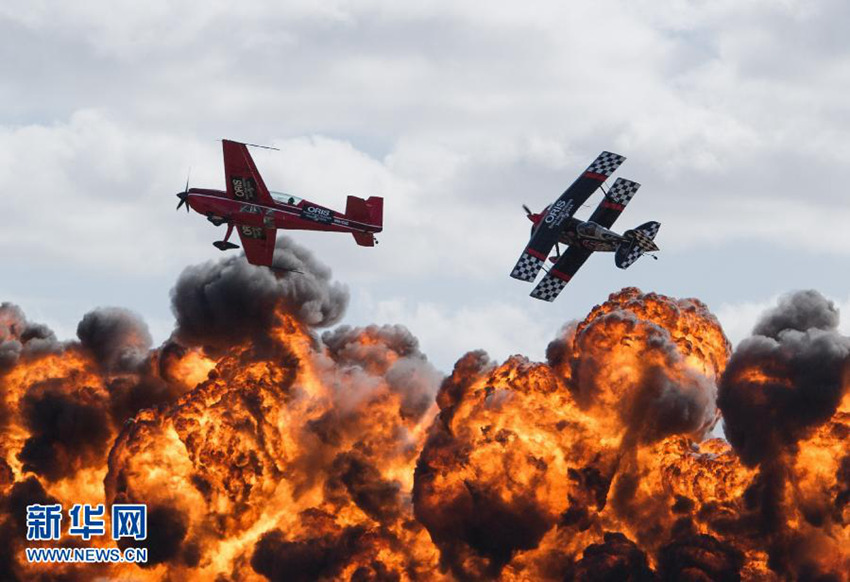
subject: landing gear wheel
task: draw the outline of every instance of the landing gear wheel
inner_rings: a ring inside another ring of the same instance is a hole
[[[213,242],[213,245],[217,248],[222,251],[239,248],[235,243],[228,242],[231,235],[234,229],[233,223],[228,223],[227,230],[223,240]],[[212,223],[213,217],[211,216],[207,218],[209,218]]]

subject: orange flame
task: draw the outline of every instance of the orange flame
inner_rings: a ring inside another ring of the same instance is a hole
[[[358,330],[333,354],[302,324],[282,310],[266,344],[239,343],[213,358],[196,349],[152,353],[149,367],[177,389],[175,399],[140,411],[125,424],[106,413],[95,443],[75,452],[55,447],[65,471],[49,474],[22,452],[38,440],[39,426],[31,413],[33,399],[56,392],[85,410],[106,410],[120,373],[104,373],[85,351],[69,344],[58,351],[28,356],[0,376],[4,411],[0,484],[5,499],[35,475],[47,494],[67,507],[74,503],[142,502],[149,506],[149,565],[41,566],[24,562],[23,539],[12,538],[14,575],[26,579],[49,573],[123,579],[401,579],[486,579],[523,580],[580,579],[619,567],[675,579],[686,562],[694,579],[733,575],[745,580],[780,580],[778,568],[758,526],[763,499],[772,495],[764,468],[745,466],[725,440],[708,437],[718,418],[715,387],[727,364],[731,348],[716,320],[702,303],[625,289],[597,308],[550,346],[549,363],[535,363],[517,355],[498,366],[478,351],[463,356],[432,401],[413,406],[405,385],[433,382],[418,368],[403,369],[406,355],[388,343],[379,327]],[[791,485],[775,496],[783,519],[782,534],[796,540],[815,572],[850,572],[850,457],[845,446],[850,432],[850,389],[832,418],[813,429],[782,462]],[[783,370],[753,367],[737,371],[740,384],[783,384]],[[7,531],[21,519],[9,513],[0,524]]]

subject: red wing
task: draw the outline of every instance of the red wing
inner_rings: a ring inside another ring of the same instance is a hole
[[[222,139],[227,191],[228,197],[236,200],[273,206],[274,202],[256,167],[254,162],[245,144]]]
[[[275,246],[276,229],[272,228],[266,228],[243,225],[236,226],[248,262],[255,265],[266,266],[271,266],[272,264]]]

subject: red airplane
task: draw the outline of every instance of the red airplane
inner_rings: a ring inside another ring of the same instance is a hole
[[[268,191],[245,144],[222,139],[227,191],[188,187],[188,180],[185,190],[177,194],[180,200],[177,209],[184,205],[205,216],[215,227],[227,223],[227,230],[223,240],[213,242],[214,246],[223,251],[239,247],[228,240],[235,228],[239,235],[248,263],[272,267],[277,229],[350,232],[359,246],[373,246],[377,243],[373,234],[382,231],[383,197],[370,197],[366,200],[348,195],[345,214],[340,213],[290,194]]]

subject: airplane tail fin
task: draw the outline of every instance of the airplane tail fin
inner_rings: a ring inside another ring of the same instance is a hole
[[[624,240],[620,245],[615,254],[615,262],[616,266],[622,269],[626,269],[645,253],[659,250],[654,240],[660,228],[660,223],[654,221],[650,221],[639,226],[634,229],[626,231],[623,235]]]
[[[347,201],[345,214],[348,219],[354,221],[365,224],[368,230],[367,232],[354,232],[352,233],[358,245],[363,246],[374,246],[375,242],[374,233],[382,231],[383,221],[383,197],[370,197],[366,200],[353,196],[348,196]]]

